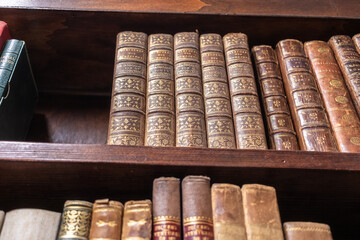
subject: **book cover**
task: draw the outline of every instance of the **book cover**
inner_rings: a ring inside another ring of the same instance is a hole
[[[329,225],[320,223],[310,222],[286,222],[282,225],[284,226],[285,239],[288,240],[331,240],[333,239]]]
[[[0,54],[1,52],[1,51],[6,41],[10,39],[10,34],[8,28],[7,23],[3,21],[0,21]]]

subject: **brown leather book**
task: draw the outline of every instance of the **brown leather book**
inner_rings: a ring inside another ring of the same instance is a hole
[[[265,132],[261,110],[255,82],[254,74],[250,57],[250,53],[248,44],[247,35],[240,33],[229,33],[223,37],[229,85],[230,89],[233,116],[234,120],[237,148],[242,149],[267,149],[267,145]]]
[[[298,140],[294,128],[292,119],[283,85],[283,83],[277,58],[275,52],[271,46],[262,45],[253,47],[252,50],[256,66],[259,83],[265,112],[270,140],[270,148],[278,150],[299,150]]]
[[[351,152],[355,153],[360,152],[360,121],[353,104],[348,90],[346,87],[341,71],[330,47],[326,42],[320,41],[311,41],[304,44],[305,51],[310,61],[324,104],[328,114],[328,116],[339,151],[344,152]]]
[[[283,225],[284,229],[285,237],[286,240],[333,240],[330,228],[327,224],[318,223],[310,222],[285,222]]]
[[[258,240],[262,239],[271,240],[283,240],[283,234],[277,200],[275,188],[268,186],[256,184],[246,184],[242,186],[242,195],[244,212],[246,232],[247,232],[247,240]]]
[[[346,85],[349,91],[355,107],[359,117],[360,115],[360,58],[360,54],[356,50],[354,43],[350,37],[345,35],[338,35],[330,38],[329,43],[333,51],[334,51],[335,57],[338,63],[343,74]]]
[[[89,240],[98,240],[102,239],[111,240],[121,240],[122,221],[123,211],[123,204],[117,201],[111,201],[108,199],[102,199],[100,200],[96,200],[93,206],[93,210]]]
[[[354,35],[352,39],[355,45],[357,51],[360,55],[360,33],[355,35]]]
[[[214,240],[213,224],[212,215],[211,201],[210,178],[203,176],[188,176],[183,179],[182,184],[182,196],[183,218],[183,240],[192,240],[201,239]]]
[[[168,34],[151,34],[148,39],[148,63],[147,86],[147,96],[146,119],[145,145],[150,146],[160,146],[164,147],[171,146],[175,146],[175,119],[174,80],[173,57],[173,36]]]
[[[110,114],[107,143],[113,145],[144,145],[145,129],[145,112],[146,108],[145,103],[146,78],[147,44],[147,36],[145,33],[125,31],[127,32],[120,32],[117,36],[114,75]]]
[[[181,32],[174,35],[175,63],[175,79],[176,85],[175,89],[176,101],[176,146],[181,147],[207,147],[206,132],[204,114],[204,105],[200,62],[199,43],[199,37],[198,33],[192,32]]]
[[[162,177],[154,180],[153,185],[153,240],[181,240],[181,224],[180,193],[180,181],[178,178],[168,177]]]
[[[308,59],[305,54],[303,45],[300,41],[292,39],[287,39],[279,42],[276,47],[277,55],[278,56],[286,92],[300,147],[301,150],[316,151],[337,151],[336,145],[325,110],[323,106],[320,94],[317,88],[315,79]]]
[[[235,185],[229,184],[213,184],[211,188],[211,194],[212,206],[214,229],[214,240],[247,240],[244,219],[244,215],[242,199],[241,191],[240,187]]]
[[[201,65],[202,69],[205,109],[205,116],[207,132],[207,140],[209,148],[225,148],[232,149],[236,148],[236,144],[234,132],[234,125],[232,116],[229,89],[226,73],[224,54],[223,50],[222,37],[218,34],[201,34],[200,39]]]
[[[143,200],[139,201],[129,201],[125,203],[123,221],[122,235],[121,240],[132,240],[136,239],[147,240],[151,240],[151,236],[152,230],[151,232],[152,222],[152,205],[150,200]]]

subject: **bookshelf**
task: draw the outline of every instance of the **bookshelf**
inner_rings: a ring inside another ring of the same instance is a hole
[[[122,30],[142,31],[149,34],[161,32],[172,33],[197,30],[201,33],[217,32],[223,35],[230,32],[244,32],[249,36],[249,45],[268,44],[274,46],[280,39],[295,38],[302,41],[313,40],[328,40],[332,35],[341,34],[353,35],[360,32],[360,4],[357,0],[280,1],[240,1],[230,0],[225,2],[192,0],[178,2],[155,0],[148,2],[138,0],[121,2],[113,0],[47,1],[10,0],[0,4],[0,18],[8,23],[12,37],[25,40],[40,93],[39,103],[27,140],[23,142],[0,142],[0,208],[7,210],[24,207],[35,207],[60,211],[66,199],[82,199],[91,201],[106,197],[123,201],[134,199],[151,198],[151,187],[153,178],[161,176],[174,176],[182,178],[189,174],[201,174],[210,176],[213,182],[227,182],[236,184],[255,183],[267,184],[276,187],[282,221],[315,221],[327,223],[332,227],[334,239],[358,239],[360,223],[358,216],[360,212],[360,154],[276,151],[195,149],[105,146],[106,140],[115,49],[115,35]]]

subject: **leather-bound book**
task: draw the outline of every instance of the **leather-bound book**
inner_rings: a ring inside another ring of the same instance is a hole
[[[357,51],[360,55],[360,33],[355,35],[354,35],[352,39],[355,45]]]
[[[5,216],[5,212],[4,211],[0,211],[0,234],[1,232],[2,227],[4,220]]]
[[[329,43],[335,55],[337,61],[343,74],[345,82],[349,91],[355,107],[357,111],[359,118],[360,116],[360,55],[357,51],[355,47],[354,43],[350,37],[345,35],[338,35],[330,38]]]
[[[236,148],[236,144],[234,132],[234,126],[231,108],[229,89],[226,72],[222,38],[219,34],[204,34],[200,36],[200,42],[201,62],[203,82],[205,109],[205,116],[207,132],[207,140],[209,148],[225,148],[232,149]]]
[[[340,69],[330,47],[326,42],[320,41],[312,41],[304,43],[305,51],[309,59],[324,103],[337,145],[339,151],[346,152],[360,153],[360,121],[353,104],[351,97],[347,88]]]
[[[145,115],[146,107],[145,102],[146,86],[147,36],[145,33],[125,31],[127,32],[120,32],[117,37],[113,85],[107,143],[113,145],[144,145],[145,129]]]
[[[315,79],[308,59],[305,54],[303,45],[300,41],[292,39],[287,39],[279,42],[276,47],[277,54],[279,61],[283,78],[284,84],[298,139],[301,150],[316,151],[337,151],[336,145],[325,110],[322,103],[321,96],[317,88]]]
[[[152,230],[151,232],[152,222],[152,205],[150,200],[142,200],[138,201],[129,201],[125,203],[124,212],[123,222],[122,235],[121,240],[132,240],[136,239],[147,240],[151,240],[151,236]]]
[[[152,196],[153,202],[153,240],[181,240],[181,228],[180,189],[180,181],[178,178],[168,177],[162,177],[154,180],[153,185],[153,192]]]
[[[2,49],[2,48],[6,41],[10,39],[10,36],[7,24],[6,22],[0,21],[0,54]]]
[[[320,223],[310,222],[285,222],[283,225],[284,229],[285,237],[286,240],[331,240],[333,239],[329,225]]]
[[[233,116],[234,120],[237,148],[242,149],[267,149],[267,144],[263,120],[259,101],[253,69],[250,57],[250,53],[248,44],[247,35],[240,33],[229,33],[223,37],[229,85],[230,89]]]
[[[212,216],[211,197],[210,182],[210,178],[203,176],[188,176],[183,179],[182,184],[182,193],[183,225],[183,240],[192,240],[203,239],[212,240],[214,239],[213,224]]]
[[[165,147],[170,146],[175,146],[175,121],[174,80],[173,57],[173,36],[168,34],[154,34],[149,36],[148,41],[148,63],[147,86],[147,97],[146,120],[145,145],[150,146],[161,146]]]
[[[52,240],[56,238],[56,236],[60,220],[61,215],[60,213],[46,210],[36,209],[17,209],[6,213],[5,219],[3,225],[0,236],[0,240]]]
[[[242,199],[241,191],[240,187],[232,184],[213,184],[211,188],[211,194],[212,206],[214,229],[214,240],[247,240],[245,225],[244,220],[244,215]]]
[[[57,240],[80,240],[89,239],[90,227],[91,227],[92,211],[93,204],[89,202],[85,201],[77,200],[69,200],[65,202],[60,224],[59,229]]]
[[[99,200],[96,200],[93,206],[92,218],[90,231],[89,240],[98,240],[102,239],[111,240],[121,240],[122,221],[123,213],[123,204],[117,201],[111,201],[108,199],[103,199]]]
[[[246,184],[242,186],[242,195],[244,212],[245,222],[246,231],[248,240],[258,240],[262,239],[271,240],[283,240],[283,234],[276,194],[275,188],[268,186],[256,184]]]
[[[195,32],[181,32],[174,35],[174,44],[175,54],[174,58],[175,64],[175,81],[176,111],[176,146],[181,147],[207,147],[206,131],[204,115],[204,103],[202,87],[202,82],[200,62],[199,43],[199,35]]]
[[[270,141],[270,148],[278,150],[299,150],[298,142],[287,100],[283,85],[283,83],[277,58],[275,52],[271,46],[263,45],[252,47],[252,51],[255,61],[260,88],[266,117]]]

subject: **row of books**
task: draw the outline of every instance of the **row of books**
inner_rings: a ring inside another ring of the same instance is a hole
[[[321,223],[305,222],[285,222],[282,229],[275,188],[269,186],[254,184],[246,184],[241,187],[231,184],[213,184],[210,189],[210,178],[203,176],[188,176],[182,180],[182,192],[180,196],[180,179],[171,177],[162,177],[154,180],[152,201],[148,200],[128,201],[124,206],[120,202],[107,199],[96,200],[94,204],[86,201],[66,201],[62,214],[45,210],[33,209],[18,209],[6,213],[4,224],[0,236],[0,240],[48,240],[83,239],[98,240],[102,239],[123,240],[178,240],[182,239],[187,240],[280,240],[284,239],[291,240],[332,240],[332,235],[329,226]],[[4,215],[0,213],[0,223]]]
[[[229,33],[222,37],[218,34],[204,34],[200,35],[196,32],[182,32],[174,35],[166,34],[153,34],[148,36],[144,33],[127,31],[118,33],[117,40],[111,108],[107,143],[114,145],[130,145],[194,147],[253,149],[299,150],[324,151],[360,152],[360,55],[355,48],[360,49],[360,34],[355,36],[353,41],[349,36],[341,35],[331,37],[328,43],[321,41],[310,41],[305,43],[292,39],[283,40],[278,43],[275,50],[270,46],[264,45],[252,47],[252,54],[256,71],[254,71],[247,36],[242,33]]]

